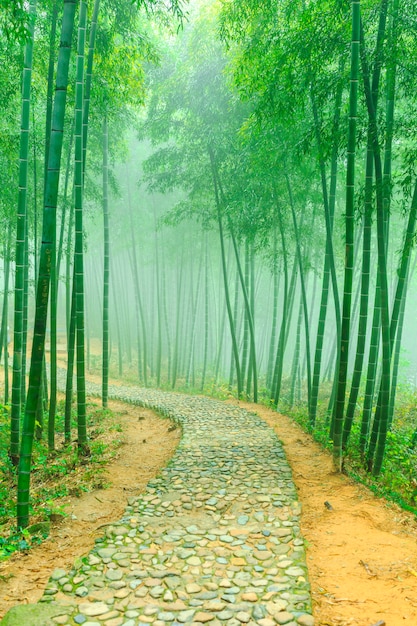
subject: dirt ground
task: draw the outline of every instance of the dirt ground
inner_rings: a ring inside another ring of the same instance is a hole
[[[317,626],[413,626],[417,624],[417,521],[415,516],[384,500],[377,498],[367,489],[342,475],[334,473],[331,456],[288,418],[262,406],[239,402],[240,406],[254,410],[274,428],[283,445],[292,470],[302,507],[301,529],[307,545],[307,560],[313,596],[314,612]],[[329,503],[332,508],[328,509],[324,503]]]
[[[302,530],[307,546],[307,556],[317,626],[396,626],[417,624],[417,525],[415,517],[373,496],[368,490],[345,477],[334,473],[330,455],[322,450],[315,442],[288,418],[264,407],[240,402],[240,406],[254,410],[274,428],[285,449],[303,507]],[[113,487],[72,499],[67,509],[75,518],[70,517],[54,528],[49,539],[26,555],[16,555],[0,565],[0,617],[15,603],[36,601],[40,596],[52,570],[58,567],[69,568],[76,557],[89,551],[105,524],[118,519],[122,515],[128,497],[143,490],[147,482],[172,455],[178,441],[179,431],[168,432],[167,422],[157,418],[150,411],[130,405],[124,405],[127,428],[126,441],[118,457],[107,469]],[[121,411],[120,403],[113,403],[115,410]],[[326,508],[325,502],[331,503],[331,509]]]

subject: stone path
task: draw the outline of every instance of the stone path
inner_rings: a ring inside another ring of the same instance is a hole
[[[181,425],[184,434],[172,461],[157,477],[149,482],[145,494],[130,499],[123,518],[107,528],[90,553],[78,561],[70,571],[57,570],[53,572],[40,604],[12,609],[2,622],[2,626],[16,624],[29,626],[82,624],[86,626],[192,626],[209,625],[314,626],[304,547],[299,527],[300,508],[285,455],[275,434],[259,417],[239,408],[206,398],[127,387],[111,387],[110,396],[154,408]],[[88,392],[97,393],[99,388],[91,384]]]

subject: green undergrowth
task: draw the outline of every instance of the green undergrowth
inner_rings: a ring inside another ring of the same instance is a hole
[[[22,532],[18,532],[16,526],[16,504],[17,472],[11,463],[8,454],[10,426],[9,421],[9,406],[0,405],[0,561],[18,550],[25,550],[41,542],[49,533],[50,525],[58,523],[67,516],[66,507],[70,497],[79,497],[84,492],[106,488],[105,467],[116,455],[124,440],[123,431],[119,413],[106,409],[102,409],[98,402],[88,402],[87,407],[88,430],[90,457],[78,457],[77,441],[66,444],[64,438],[64,404],[61,400],[57,406],[55,451],[49,452],[45,432],[41,440],[35,440],[33,452],[31,480],[30,526]],[[73,411],[73,437],[76,437],[75,411]],[[44,417],[46,429],[48,416]]]
[[[358,398],[358,408],[355,421],[353,425],[344,461],[344,471],[353,479],[365,485],[375,494],[397,504],[402,508],[417,515],[417,393],[408,387],[404,386],[397,389],[396,408],[392,426],[388,433],[382,470],[379,476],[375,477],[365,470],[365,461],[360,452],[359,444],[360,428],[360,409],[362,405],[362,398]],[[326,449],[331,450],[333,444],[329,438],[329,425],[327,413],[328,397],[322,396],[319,403],[317,422],[314,431],[311,430],[308,419],[307,407],[305,403],[298,403],[291,408],[283,404],[280,410],[292,418],[319,443]]]

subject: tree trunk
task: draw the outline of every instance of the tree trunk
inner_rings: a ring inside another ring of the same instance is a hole
[[[29,7],[29,14],[31,18],[29,25],[29,39],[25,47],[22,86],[21,127],[20,140],[19,165],[19,185],[16,232],[15,273],[14,308],[12,397],[11,408],[11,433],[9,454],[12,464],[16,466],[18,462],[21,408],[24,401],[22,394],[22,379],[24,316],[24,301],[27,251],[27,194],[28,172],[30,109],[31,81],[32,72],[34,25],[36,13],[36,0],[32,0]]]
[[[218,223],[221,249],[222,268],[224,284],[227,311],[229,322],[235,363],[237,382],[237,389],[238,397],[241,397],[243,390],[243,382],[241,376],[241,369],[235,328],[235,324],[231,307],[228,281],[226,264],[224,240],[223,227],[219,191],[213,152],[211,148],[209,148],[209,153],[211,165],[217,211],[217,219]]]
[[[36,411],[40,391],[45,342],[46,325],[51,269],[51,256],[55,237],[57,200],[67,88],[69,63],[76,4],[75,0],[64,0],[64,8],[60,48],[58,60],[56,87],[51,134],[51,143],[46,182],[42,243],[36,297],[36,307],[28,394],[23,425],[19,462],[18,483],[17,527],[24,528],[29,524],[29,496],[31,460]]]
[[[352,0],[351,68],[349,104],[349,119],[347,157],[345,232],[345,246],[346,250],[343,298],[343,308],[341,334],[338,364],[338,381],[333,423],[333,459],[335,468],[341,472],[342,466],[342,444],[343,422],[349,350],[353,272],[354,250],[354,199],[355,165],[356,135],[358,92],[360,33],[360,0]]]
[[[103,408],[107,408],[108,402],[109,355],[109,288],[110,266],[110,250],[109,227],[108,194],[108,131],[107,116],[105,116],[103,122],[103,216],[104,238],[104,260],[103,283],[103,324],[102,333],[103,339],[102,344],[102,404]]]

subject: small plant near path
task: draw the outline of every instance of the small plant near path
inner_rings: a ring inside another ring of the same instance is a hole
[[[119,412],[100,408],[98,401],[94,400],[87,405],[88,417],[88,428],[91,454],[88,458],[78,457],[76,442],[65,444],[63,432],[63,406],[58,404],[56,450],[50,454],[46,441],[42,439],[35,442],[33,457],[31,519],[31,525],[21,533],[16,527],[16,472],[7,455],[9,432],[8,407],[1,407],[0,452],[0,561],[6,559],[16,551],[25,551],[41,542],[49,535],[51,524],[58,523],[68,515],[65,500],[69,496],[79,497],[82,493],[105,488],[108,482],[104,475],[106,466],[117,454],[124,441],[123,430]]]

